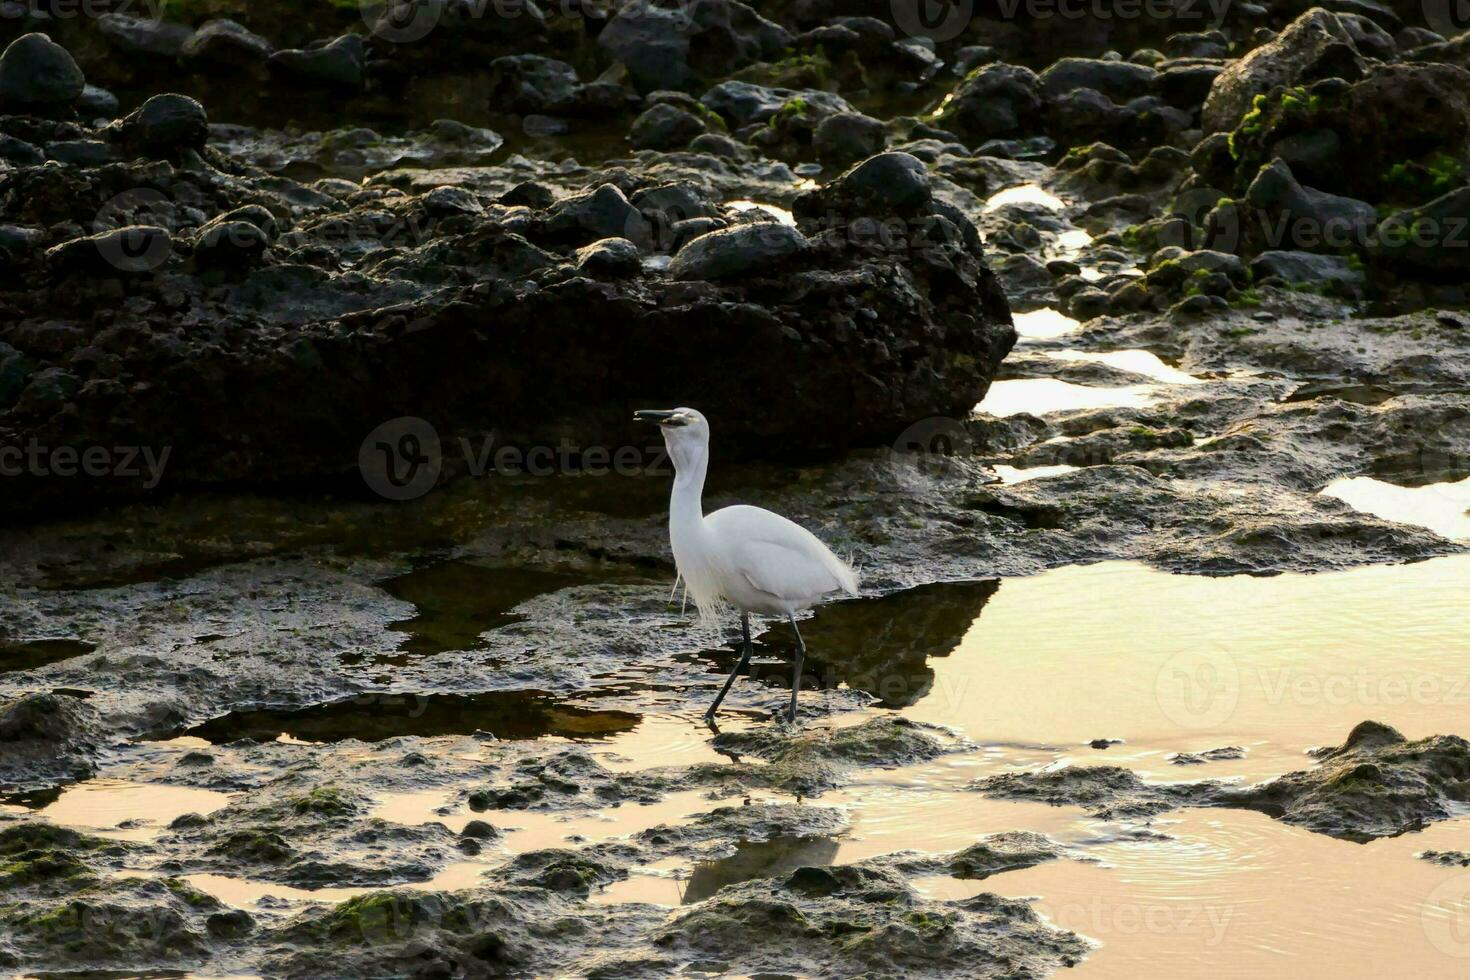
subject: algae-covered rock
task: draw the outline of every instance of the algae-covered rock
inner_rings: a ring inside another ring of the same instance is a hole
[[[755,755],[766,762],[747,771],[747,778],[765,786],[813,796],[844,783],[846,770],[862,767],[891,768],[929,760],[961,747],[947,731],[888,714],[858,725],[834,729],[792,730],[772,726],[745,732],[720,733],[712,742],[718,751],[739,755]]]
[[[1470,742],[1454,735],[1437,735],[1411,742],[1393,728],[1367,720],[1354,728],[1344,743],[1323,755],[1314,769],[1293,772],[1250,788],[1221,792],[1219,804],[1261,810],[1281,820],[1336,837],[1361,840],[1394,835],[1422,828],[1429,823],[1458,815],[1470,800]]]
[[[780,879],[757,880],[726,887],[712,898],[679,915],[653,938],[654,947],[685,956],[696,955],[724,970],[742,974],[777,973],[827,976],[916,975],[931,977],[994,977],[1041,976],[1080,961],[1090,946],[1074,934],[1051,928],[1024,902],[985,893],[963,902],[933,902],[920,899],[898,874],[874,866],[803,867]]]
[[[1186,804],[1206,800],[1213,784],[1148,784],[1132,770],[1115,766],[1070,766],[1058,769],[1024,773],[1008,773],[984,778],[973,784],[973,788],[989,796],[1007,799],[1038,801],[1055,806],[1079,806],[1091,815],[1104,819],[1129,819],[1148,818]]]

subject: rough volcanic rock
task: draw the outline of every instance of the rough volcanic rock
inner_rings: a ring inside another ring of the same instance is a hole
[[[1390,726],[1368,721],[1356,726],[1343,744],[1323,754],[1314,769],[1293,772],[1248,789],[1222,791],[1219,804],[1260,810],[1284,821],[1334,836],[1360,840],[1397,835],[1460,814],[1470,799],[1470,743],[1456,736],[1433,736],[1411,742]]]
[[[1290,86],[1334,76],[1352,79],[1361,75],[1362,64],[1351,35],[1336,15],[1320,8],[1313,8],[1300,16],[1278,35],[1229,66],[1214,82],[1202,111],[1202,123],[1206,134],[1233,129],[1251,108],[1255,98],[1279,86]]]
[[[108,741],[101,728],[96,711],[82,699],[65,695],[45,693],[24,696],[0,707],[0,785],[17,786],[47,785],[91,776],[95,772],[98,753]]]
[[[1042,104],[1040,83],[1035,73],[1021,66],[998,64],[982,67],[966,78],[939,116],[937,124],[964,138],[978,142],[1030,132],[1036,130]]]
[[[1048,974],[1056,968],[1077,963],[1086,953],[1086,943],[1074,934],[1051,929],[1023,902],[984,893],[964,902],[929,902],[918,898],[899,875],[878,868],[859,865],[799,869],[783,879],[758,880],[727,887],[711,899],[677,915],[653,940],[654,947],[674,953],[717,957],[745,975],[778,972],[830,976],[913,973],[936,977],[993,977]],[[759,944],[747,941],[752,934],[763,937]]]
[[[1070,766],[1065,768],[1036,772],[1003,774],[978,780],[972,787],[985,795],[1007,799],[1039,801],[1055,806],[1079,806],[1091,815],[1104,819],[1134,819],[1147,818],[1206,798],[1200,784],[1147,784],[1132,770],[1114,766]]]
[[[711,0],[684,8],[668,9],[642,4],[625,4],[598,34],[597,42],[608,54],[626,66],[633,81],[641,90],[682,89],[705,78],[720,77],[753,62],[776,59],[791,45],[791,33],[737,0]]]

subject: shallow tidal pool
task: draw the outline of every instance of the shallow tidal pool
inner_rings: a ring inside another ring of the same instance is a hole
[[[1090,977],[1463,976],[1470,961],[1470,872],[1415,859],[1420,851],[1470,849],[1470,815],[1364,845],[1317,834],[1252,811],[1186,808],[1146,820],[1102,820],[1073,807],[986,798],[969,785],[982,776],[1071,765],[1123,765],[1152,782],[1216,779],[1247,784],[1313,765],[1308,749],[1339,742],[1365,718],[1388,723],[1412,738],[1459,730],[1470,706],[1470,634],[1465,621],[1470,555],[1310,575],[1211,577],[1170,575],[1133,562],[1065,567],[1030,577],[937,586],[823,606],[804,625],[816,688],[802,694],[811,729],[844,727],[890,712],[951,729],[968,741],[966,750],[900,769],[858,771],[853,782],[813,802],[846,810],[851,829],[838,835],[737,842],[734,853],[714,861],[662,860],[592,894],[595,903],[645,902],[673,909],[709,897],[730,883],[903,851],[952,852],[1003,830],[1035,830],[1067,846],[1075,856],[974,881],[928,875],[912,882],[927,897],[955,901],[986,891],[1031,899],[1042,916],[1098,943],[1076,974]],[[450,864],[415,889],[471,888],[496,862],[538,848],[593,844],[692,819],[718,805],[702,792],[672,792],[655,803],[566,812],[471,812],[456,786],[376,794],[375,818],[408,825],[439,821],[457,831],[471,818],[491,816],[502,833],[479,857]],[[722,762],[692,697],[686,709],[626,716],[593,732],[566,725],[510,726],[511,736],[579,742],[615,771]],[[147,840],[180,813],[217,810],[230,794],[98,779],[31,806],[44,819],[130,840]],[[363,888],[302,889],[221,874],[193,874],[186,882],[231,904],[338,901],[369,891]],[[239,730],[250,737],[312,740],[328,728],[261,713]],[[757,641],[773,676],[790,633],[775,625]],[[858,686],[876,698],[866,711],[846,710],[830,692],[836,686]],[[435,721],[430,735],[475,728],[473,704]],[[582,714],[577,705],[548,706],[546,694],[527,692],[525,712]],[[1239,748],[1214,761],[1181,766],[1176,755]],[[749,729],[765,721],[733,712],[724,730]],[[351,716],[333,717],[332,739],[350,736]],[[501,696],[497,716],[517,711]]]

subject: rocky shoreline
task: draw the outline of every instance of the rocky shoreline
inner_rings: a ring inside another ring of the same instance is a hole
[[[926,26],[902,3],[516,4],[514,17],[474,4],[396,0],[384,7],[193,3],[65,17],[32,3],[0,8],[0,464],[0,971],[192,970],[282,976],[1046,975],[1092,956],[1096,939],[995,891],[944,900],[920,886],[933,877],[973,881],[1054,862],[1095,862],[1088,845],[1027,830],[991,833],[942,853],[894,850],[833,864],[873,779],[1002,750],[1014,760],[945,790],[966,800],[1051,804],[1148,840],[1180,808],[1242,809],[1343,841],[1383,839],[1456,817],[1470,798],[1466,744],[1452,733],[1413,739],[1366,720],[1337,747],[1255,782],[1144,778],[1128,765],[1081,765],[1073,747],[1004,745],[906,717],[1006,577],[1110,560],[1190,575],[1294,575],[1463,555],[1470,539],[1356,509],[1324,489],[1356,477],[1432,494],[1470,478],[1470,44],[1413,3],[1165,5],[1148,17],[993,14]],[[795,732],[765,720],[782,691],[780,638],[762,634],[760,679],[732,692],[737,722],[679,762],[647,750],[621,765],[596,747],[674,719],[734,662],[725,635],[690,625],[667,593],[666,472],[630,409],[694,403],[717,423],[711,504],[748,500],[793,516],[864,567],[865,597],[819,612],[812,658],[821,700]],[[67,789],[106,781],[217,796],[214,806],[94,833],[35,817]],[[675,865],[699,868],[679,909],[602,896]],[[630,826],[521,847],[515,828],[599,815]],[[1246,752],[1192,744],[1175,761],[1220,767]],[[1461,851],[1427,852],[1425,865],[1456,867]]]

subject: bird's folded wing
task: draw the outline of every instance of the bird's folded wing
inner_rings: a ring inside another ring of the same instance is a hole
[[[782,599],[803,599],[812,598],[844,588],[843,583],[821,558],[794,547],[773,541],[754,540],[741,543],[737,553],[736,570],[757,590]]]

